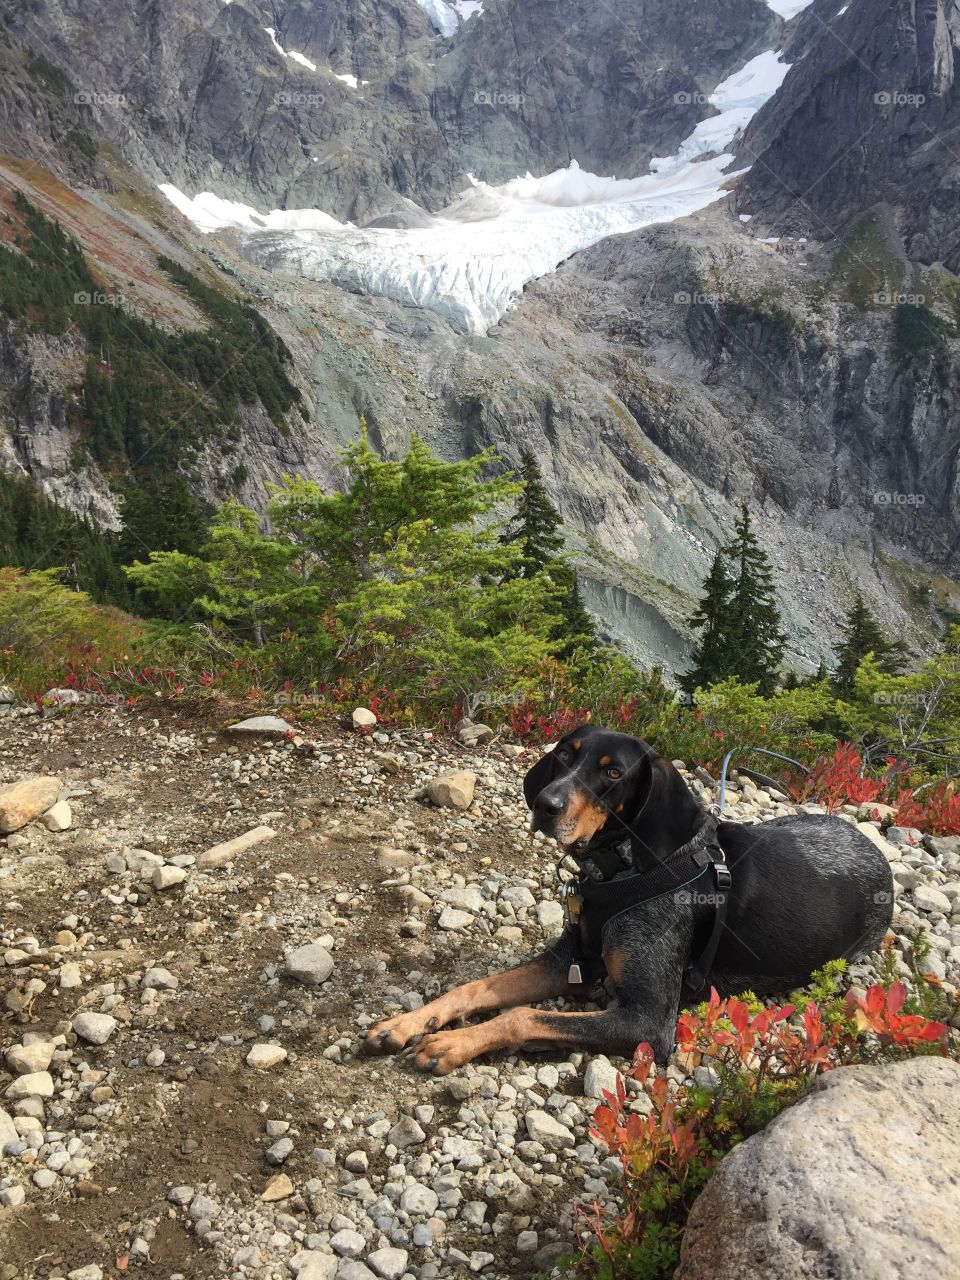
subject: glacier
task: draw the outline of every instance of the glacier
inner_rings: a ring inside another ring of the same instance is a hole
[[[708,100],[717,113],[700,122],[672,156],[654,158],[646,175],[628,180],[588,173],[574,160],[565,168],[540,177],[528,174],[498,186],[471,179],[471,187],[423,226],[406,229],[362,227],[340,222],[317,209],[275,210],[262,214],[251,207],[204,192],[190,198],[170,184],[161,184],[161,192],[205,234],[231,228],[243,233],[243,253],[263,267],[434,310],[460,332],[482,334],[498,323],[527,283],[553,271],[565,258],[607,237],[690,215],[722,197],[732,180],[746,170],[730,172],[735,157],[728,149],[754,113],[777,91],[789,68],[779,53],[768,49],[717,85]]]

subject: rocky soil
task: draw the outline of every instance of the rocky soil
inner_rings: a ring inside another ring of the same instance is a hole
[[[313,724],[296,736],[225,733],[191,720],[109,709],[75,708],[42,716],[8,714],[0,723],[0,788],[29,776],[49,776],[38,819],[0,839],[0,952],[3,957],[0,1095],[0,1280],[96,1280],[129,1271],[171,1280],[231,1275],[299,1280],[431,1280],[469,1272],[497,1278],[548,1270],[572,1240],[571,1203],[609,1194],[604,1153],[588,1138],[589,1117],[619,1064],[586,1055],[525,1054],[481,1062],[441,1080],[416,1074],[408,1060],[365,1056],[362,1031],[387,1014],[415,1007],[453,984],[520,962],[561,928],[553,845],[528,837],[520,782],[538,749],[476,731],[462,742],[421,731]],[[913,929],[924,928],[932,950],[926,965],[951,985],[960,981],[960,843],[864,824],[895,867],[898,963],[904,966]],[[743,779],[731,788],[731,815],[755,821],[789,811],[774,795]],[[853,983],[867,983],[877,970],[868,962],[852,966]],[[712,800],[708,775],[690,776],[690,786]],[[261,827],[245,846],[218,847]],[[436,786],[437,776],[453,770],[468,776]]]

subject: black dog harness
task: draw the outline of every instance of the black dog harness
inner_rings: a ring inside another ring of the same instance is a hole
[[[572,926],[575,940],[586,934],[584,956],[595,961],[602,955],[604,930],[611,921],[641,904],[671,894],[688,891],[687,903],[693,904],[700,893],[711,894],[715,914],[708,941],[699,956],[688,964],[684,977],[686,987],[697,992],[703,987],[718,948],[725,921],[732,878],[717,833],[717,818],[708,816],[695,836],[652,869],[630,875],[624,872],[635,864],[632,837],[591,847],[585,854],[579,876],[562,887],[566,920]],[[567,981],[572,984],[583,983],[579,949],[575,950]],[[691,888],[712,872],[712,888]]]

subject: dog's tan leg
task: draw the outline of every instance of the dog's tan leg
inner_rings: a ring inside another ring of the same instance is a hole
[[[570,987],[562,970],[546,963],[535,962],[498,975],[477,980],[458,987],[421,1008],[381,1022],[368,1032],[367,1045],[395,1053],[425,1034],[437,1031],[455,1021],[477,1014],[548,999],[583,989]]]
[[[525,1045],[557,1044],[586,1047],[598,1043],[615,1051],[631,1053],[637,1042],[630,1044],[630,1034],[613,1025],[620,1020],[603,1011],[582,1013],[550,1013],[530,1008],[516,1008],[495,1018],[464,1028],[427,1034],[419,1042],[413,1058],[420,1069],[442,1075],[483,1054],[499,1051],[517,1051]]]

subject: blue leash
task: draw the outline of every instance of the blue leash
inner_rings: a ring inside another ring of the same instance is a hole
[[[779,759],[792,764],[809,775],[810,769],[798,761],[781,753],[757,747],[736,747],[727,752],[722,764],[720,782],[720,792],[717,816],[722,818],[725,802],[727,773],[730,760],[738,751],[748,751]]]

